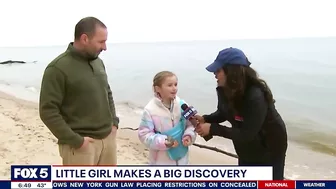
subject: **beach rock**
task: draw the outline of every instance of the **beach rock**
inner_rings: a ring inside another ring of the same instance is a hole
[[[15,63],[22,64],[29,63],[25,61],[12,60],[8,60],[6,61],[0,62],[0,64],[11,64]],[[31,63],[35,63],[38,61],[34,61]]]

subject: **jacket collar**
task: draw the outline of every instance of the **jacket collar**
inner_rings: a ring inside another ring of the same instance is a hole
[[[82,52],[77,49],[73,46],[73,42],[70,42],[68,46],[67,51],[71,53],[74,57],[84,61],[90,61],[95,60],[91,58],[84,52]]]
[[[162,108],[166,108],[163,103],[161,99],[157,96],[156,95],[153,99],[154,103],[159,107]],[[174,106],[173,108],[176,109],[177,106],[178,108],[180,98],[176,96],[176,97],[172,102]]]

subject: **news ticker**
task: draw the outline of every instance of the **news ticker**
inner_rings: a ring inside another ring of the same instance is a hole
[[[142,181],[137,181],[71,181],[63,181],[41,182],[22,182],[18,181],[12,182],[11,181],[5,182],[0,182],[1,189],[11,188],[14,189],[37,189],[35,188],[44,189],[66,189],[77,188],[90,189],[97,188],[101,189],[112,188],[121,188],[125,189],[142,188],[154,189],[155,188],[168,189],[175,188],[173,189],[198,188],[206,189],[219,188],[224,188],[247,189],[294,189],[313,188],[336,189],[336,181],[293,181],[289,180],[285,181]]]
[[[22,189],[29,188],[118,188],[187,188],[191,187],[196,188],[285,188],[336,188],[336,182],[332,181],[272,181],[272,167],[262,167],[222,166],[130,166],[112,166],[108,167],[98,166],[43,166],[41,165],[37,166],[33,165],[29,166],[13,165],[11,168],[11,181],[7,181],[1,182],[0,188],[18,188]]]

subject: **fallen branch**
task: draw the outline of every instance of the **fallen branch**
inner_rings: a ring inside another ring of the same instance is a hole
[[[216,147],[212,147],[208,146],[195,143],[193,145],[198,147],[201,148],[209,149],[210,150],[221,153],[234,158],[238,158],[239,157],[235,154],[228,152],[225,151],[217,148]]]
[[[119,129],[130,130],[131,130],[135,131],[139,129],[138,128],[124,127]]]
[[[231,157],[237,158],[239,157],[235,154],[228,152],[225,151],[217,148],[215,147],[208,146],[200,144],[194,143],[193,145],[198,147],[201,148],[202,148],[210,150],[224,154]],[[138,128],[124,127],[119,129],[130,130],[131,130],[135,131],[139,129]]]
[[[235,154],[228,152],[225,151],[217,148],[216,147],[212,147],[208,146],[195,143],[193,145],[198,147],[201,148],[202,148],[210,150],[221,153],[234,158],[238,158],[239,157]],[[121,128],[119,129],[131,130],[135,131],[139,129],[138,128],[124,127],[125,128]],[[290,179],[284,178],[285,180],[289,180]]]

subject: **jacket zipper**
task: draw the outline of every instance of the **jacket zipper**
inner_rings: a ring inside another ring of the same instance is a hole
[[[170,111],[169,109],[172,123],[172,127],[174,127],[174,116],[173,111],[174,105],[174,101],[171,101],[170,107]],[[178,160],[176,160],[176,165],[178,165]]]
[[[174,105],[174,101],[171,101],[170,108],[171,109],[169,109],[163,104],[165,108],[167,108],[168,112],[169,111],[172,123],[172,127],[174,127],[174,116],[173,111]],[[176,162],[176,165],[178,165],[178,159]]]

